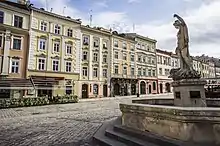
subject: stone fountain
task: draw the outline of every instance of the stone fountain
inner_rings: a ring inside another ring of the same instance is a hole
[[[118,140],[124,142],[128,145],[148,145],[175,146],[179,145],[188,146],[200,145],[209,146],[220,145],[220,108],[209,107],[206,101],[204,86],[207,82],[201,78],[200,75],[193,69],[191,57],[189,53],[189,41],[187,25],[181,17],[175,14],[174,17],[178,19],[172,24],[178,29],[177,40],[177,45],[176,52],[180,60],[180,68],[171,70],[170,73],[170,78],[174,79],[172,83],[174,98],[168,99],[160,99],[156,98],[146,99],[141,99],[133,100],[131,104],[120,104],[120,109],[122,113],[120,124],[115,124],[113,132],[106,131],[105,134]],[[117,131],[122,132],[117,135]],[[129,134],[131,136],[126,138]]]

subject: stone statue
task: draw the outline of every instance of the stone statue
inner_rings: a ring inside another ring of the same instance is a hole
[[[175,28],[179,30],[177,34],[177,46],[175,51],[178,56],[180,60],[180,68],[178,69],[172,69],[170,73],[170,77],[171,77],[175,80],[185,79],[190,78],[200,78],[200,76],[193,68],[193,62],[189,53],[189,41],[188,30],[187,26],[185,22],[181,17],[176,14],[174,14],[174,17],[178,19],[173,24]]]

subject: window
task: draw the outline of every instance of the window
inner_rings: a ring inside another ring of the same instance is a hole
[[[39,42],[39,50],[45,50],[46,48],[46,40],[44,39],[40,39]]]
[[[72,93],[72,86],[66,86],[66,93],[67,95],[71,95]]]
[[[143,72],[143,76],[147,75],[146,74],[146,69],[144,67]]]
[[[88,74],[88,68],[86,67],[84,67],[82,68],[83,76],[87,76]]]
[[[14,19],[14,26],[20,28],[22,28],[23,21],[23,17],[17,16],[15,14]]]
[[[142,75],[142,71],[141,68],[138,68],[138,75],[141,76]]]
[[[134,71],[135,72],[133,67],[132,69],[131,67],[131,75],[134,75]]]
[[[93,77],[98,77],[98,69],[97,68],[93,68]]]
[[[53,71],[59,71],[59,60],[53,60]]]
[[[146,62],[146,59],[143,55],[143,62]]]
[[[118,41],[116,40],[114,40],[114,47],[118,47]]]
[[[4,37],[0,36],[0,48],[4,46],[2,44],[3,42],[3,38]]]
[[[145,45],[143,43],[142,48],[143,49],[145,49]]]
[[[83,45],[88,45],[89,43],[89,38],[85,36],[83,38]]]
[[[103,44],[103,49],[107,49],[107,42],[104,41]]]
[[[156,82],[153,82],[153,90],[156,90]]]
[[[148,57],[148,62],[150,65],[151,61],[151,57]]]
[[[169,75],[169,69],[165,69],[165,75]]]
[[[70,61],[67,61],[66,64],[66,72],[71,72],[71,68],[72,64]]]
[[[93,86],[93,94],[98,94],[98,86],[99,85],[95,84]]]
[[[52,51],[56,52],[59,52],[60,42],[54,42],[54,50]]]
[[[83,60],[88,60],[87,55],[88,57],[88,52],[84,51],[83,54]]]
[[[134,45],[131,45],[130,47],[131,51],[134,51]]]
[[[93,55],[93,61],[97,62],[98,60],[98,55],[99,54],[95,53]]]
[[[123,56],[123,60],[127,60],[127,54],[124,53]]]
[[[138,56],[138,61],[141,62],[142,61],[142,57],[140,56]]]
[[[134,61],[134,55],[131,55],[131,61]]]
[[[155,77],[156,75],[156,71],[154,70],[152,70],[152,76]]]
[[[67,31],[67,35],[68,37],[72,37],[73,35],[73,30],[72,29],[68,29]]]
[[[117,74],[119,74],[118,65],[115,65],[114,69],[114,73]]]
[[[45,58],[39,58],[38,61],[38,70],[45,70],[45,61],[46,63]]]
[[[162,68],[159,68],[159,75],[162,75]]]
[[[155,64],[155,59],[153,57],[151,62],[153,63],[151,64]]]
[[[126,75],[127,75],[127,67],[123,67],[123,74]]]
[[[103,55],[103,63],[107,63],[107,55]]]
[[[54,28],[54,33],[56,34],[60,34],[61,27],[57,24],[56,24]]]
[[[117,58],[118,60],[118,52],[115,52],[115,56],[114,54],[116,60]]]
[[[42,31],[46,31],[47,29],[47,23],[43,21],[41,21],[40,30]]]
[[[107,69],[103,69],[103,77],[107,78]]]
[[[66,54],[72,54],[72,45],[71,44],[67,44],[66,47]]]
[[[140,43],[138,43],[137,46],[138,49],[142,48],[141,47]]]
[[[94,39],[94,43],[93,41],[94,45],[94,47],[99,47],[99,40],[98,39]]]
[[[127,44],[125,43],[123,43],[123,49],[127,49],[127,46],[126,48]]]
[[[11,65],[11,73],[19,73],[19,60],[17,58],[16,60],[12,60]]]
[[[0,11],[0,23],[3,23],[4,21],[4,12]]]
[[[14,38],[13,41],[13,49],[17,50],[21,50],[21,39]]]
[[[151,71],[151,69],[148,69],[148,76],[152,76]]]

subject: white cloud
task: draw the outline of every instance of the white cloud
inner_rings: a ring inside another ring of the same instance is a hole
[[[142,1],[140,0],[128,0],[128,3],[140,3]]]
[[[98,1],[94,3],[95,8],[96,7],[107,8],[108,7],[107,2],[108,1]]]

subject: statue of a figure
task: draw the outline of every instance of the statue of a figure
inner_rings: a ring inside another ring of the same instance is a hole
[[[180,68],[186,70],[184,69],[189,70],[193,70],[191,56],[190,58],[189,49],[189,41],[188,30],[187,26],[185,22],[181,17],[176,14],[174,14],[174,18],[175,16],[178,20],[175,21],[173,25],[174,25],[176,29],[179,29],[177,36],[177,46],[176,51],[175,51],[178,56],[179,56],[180,62]]]
[[[178,56],[179,56],[180,62],[180,68],[176,69],[171,69],[169,78],[170,77],[172,77],[174,81],[175,80],[187,79],[196,78],[200,78],[200,74],[196,73],[198,72],[193,69],[193,62],[189,53],[189,41],[188,30],[187,26],[185,22],[181,17],[176,14],[174,14],[174,17],[178,19],[172,24],[176,27],[175,28],[179,30],[177,34],[177,47],[175,51]]]

